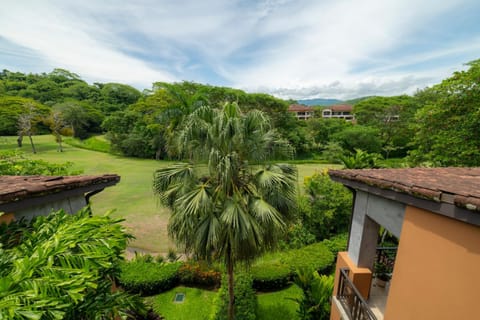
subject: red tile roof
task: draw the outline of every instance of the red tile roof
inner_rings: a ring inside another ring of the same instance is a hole
[[[393,169],[339,170],[330,170],[329,173],[332,178],[340,178],[349,181],[359,182],[367,185],[389,190],[439,202],[454,204],[459,207],[474,211],[480,211],[480,168],[451,168],[415,168]]]
[[[0,204],[19,201],[25,199],[57,193],[64,191],[82,188],[86,188],[92,190],[100,189],[106,186],[113,185],[120,181],[120,176],[113,174],[103,174],[105,175],[86,176],[88,175],[78,176],[0,176]]]
[[[353,106],[345,104],[343,105],[334,105],[327,108],[333,111],[340,112],[352,112],[353,108]]]
[[[311,107],[303,105],[294,104],[289,106],[288,111],[293,112],[306,112],[313,111],[315,110]]]

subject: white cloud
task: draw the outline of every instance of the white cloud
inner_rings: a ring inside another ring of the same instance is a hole
[[[222,0],[144,1],[85,0],[80,2],[53,0],[16,2],[3,0],[2,6],[7,10],[0,10],[0,36],[36,52],[53,67],[62,67],[75,72],[92,81],[118,81],[148,87],[154,81],[191,80],[214,78],[229,85],[253,91],[268,91],[284,97],[303,97],[318,95],[334,97],[347,97],[370,94],[396,94],[415,90],[447,76],[467,56],[472,56],[478,52],[478,41],[474,41],[427,48],[425,52],[391,55],[387,53],[399,52],[416,38],[419,31],[430,27],[430,21],[470,1],[466,0],[423,1],[413,0],[364,1],[346,0],[329,1],[305,0],[226,1]],[[427,68],[429,62],[449,57],[455,61]],[[413,65],[425,65],[419,72],[415,71]],[[372,65],[364,68],[365,62]]]
[[[36,51],[49,61],[52,66],[65,68],[80,74],[86,78],[98,81],[116,81],[149,87],[152,82],[157,80],[170,81],[175,79],[172,75],[160,70],[155,70],[142,61],[131,57],[115,49],[114,45],[106,41],[102,42],[97,38],[104,38],[110,31],[93,28],[77,17],[75,11],[64,11],[54,6],[52,2],[45,2],[11,2],[8,6],[8,10],[0,10],[0,35],[10,41]]]

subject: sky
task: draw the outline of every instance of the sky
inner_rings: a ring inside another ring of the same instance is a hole
[[[155,81],[188,81],[239,88],[251,92],[266,92],[285,99],[328,98],[346,99],[374,95],[386,96],[413,93],[418,89],[438,83],[456,71],[465,69],[465,63],[480,58],[480,1],[476,0],[245,0],[132,0],[0,0],[0,69],[30,73],[50,72],[55,68],[62,68],[78,74],[88,82],[116,82],[129,84],[141,89],[150,89]]]

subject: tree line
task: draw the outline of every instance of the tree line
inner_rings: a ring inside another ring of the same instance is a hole
[[[171,83],[155,82],[150,89],[142,92],[128,85],[116,83],[99,83],[89,84],[73,73],[62,69],[56,69],[49,73],[29,74],[4,70],[0,73],[0,135],[18,135],[20,147],[24,136],[40,133],[52,133],[61,146],[62,135],[70,135],[83,140],[91,135],[104,133],[111,143],[113,151],[129,156],[162,159],[179,159],[180,155],[176,153],[173,143],[179,124],[189,115],[200,107],[209,106],[219,109],[226,103],[235,102],[243,111],[260,110],[271,116],[273,127],[294,147],[296,159],[323,159],[330,162],[338,162],[342,158],[356,157],[358,152],[380,158],[406,158],[410,165],[424,164],[437,166],[454,165],[480,166],[480,126],[479,105],[480,59],[467,64],[466,70],[456,72],[439,84],[419,90],[415,94],[389,97],[372,97],[357,100],[354,105],[355,122],[350,122],[340,119],[325,119],[318,116],[306,121],[297,120],[287,107],[294,102],[280,99],[266,94],[245,92],[237,89],[187,82]],[[315,111],[320,114],[323,107],[317,106]]]

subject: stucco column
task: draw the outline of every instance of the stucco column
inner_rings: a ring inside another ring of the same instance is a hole
[[[368,194],[358,190],[355,199],[348,250],[348,254],[353,263],[360,268],[372,268],[374,262],[376,251],[379,229],[379,225],[367,215],[368,203]]]

